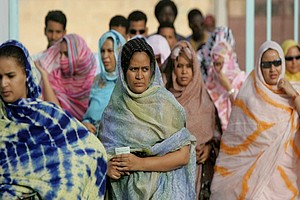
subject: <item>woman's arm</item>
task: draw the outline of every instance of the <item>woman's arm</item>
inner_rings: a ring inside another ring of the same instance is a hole
[[[124,154],[118,155],[111,160],[112,167],[113,166],[117,166],[116,168],[117,170],[122,172],[135,171],[156,171],[165,172],[170,171],[174,169],[176,169],[188,164],[190,155],[190,146],[188,145],[189,146],[185,146],[178,150],[167,154],[162,156],[147,157],[143,158],[138,157],[133,154]]]
[[[42,68],[38,62],[36,61],[35,60],[35,64],[41,75],[43,90],[43,97],[45,101],[48,101],[53,103],[59,106],[60,106],[60,104],[51,86],[48,78],[48,74],[46,70]]]

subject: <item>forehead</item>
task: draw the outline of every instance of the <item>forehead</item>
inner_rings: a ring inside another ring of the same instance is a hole
[[[130,61],[130,65],[138,66],[142,66],[149,65],[150,63],[150,59],[147,53],[145,52],[135,52],[132,56]]]
[[[300,52],[299,48],[296,46],[292,46],[294,47],[289,48],[286,54],[287,55],[294,55],[294,54],[298,55]]]
[[[165,6],[161,9],[161,10],[159,14],[162,15],[162,14],[166,14],[173,15],[174,17],[175,13],[173,11],[172,7],[168,5],[167,5]]]
[[[144,29],[146,25],[144,20],[140,20],[138,21],[131,21],[130,24],[130,29],[136,29],[137,30]]]
[[[276,59],[279,58],[279,55],[277,51],[273,49],[269,49],[265,51],[262,56],[262,60],[265,61],[272,61],[272,59]]]
[[[109,37],[110,38],[107,38],[104,42],[102,46],[102,48],[104,48],[107,47],[105,48],[111,47],[109,48],[113,47],[113,39]]]
[[[18,61],[17,63],[17,58],[10,56],[0,56],[0,72],[8,73],[11,72],[16,72],[23,71],[25,70],[25,66],[23,67]]]
[[[60,51],[64,52],[68,51],[67,45],[66,41],[62,41],[60,44]]]
[[[191,23],[201,23],[205,20],[204,19],[201,15],[197,14],[198,15],[194,15],[191,20]]]
[[[63,25],[61,23],[54,21],[51,20],[47,22],[47,27],[45,28],[53,30],[59,30],[63,31],[64,29],[63,30]]]

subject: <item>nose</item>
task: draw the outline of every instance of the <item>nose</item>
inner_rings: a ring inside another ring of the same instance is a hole
[[[136,74],[136,79],[142,79],[143,78],[143,74],[141,69],[139,69]]]
[[[2,88],[3,88],[7,86],[8,84],[8,79],[4,77],[0,78],[1,89]]]
[[[187,68],[188,67],[184,66],[182,68],[182,74],[185,74],[187,72]]]
[[[54,32],[52,35],[53,40],[57,41],[58,39],[59,41],[59,34]]]
[[[275,65],[273,64],[272,64],[270,69],[271,71],[275,71],[276,69]]]

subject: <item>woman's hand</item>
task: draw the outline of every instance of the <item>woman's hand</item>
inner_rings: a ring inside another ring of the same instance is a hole
[[[289,81],[284,78],[282,78],[278,83],[278,88],[283,89],[288,96],[290,97],[294,97],[297,93],[297,92],[293,87]]]
[[[128,175],[128,171],[137,171],[141,170],[140,165],[141,161],[142,162],[141,158],[138,157],[133,154],[129,153],[130,154],[122,154],[115,156],[112,160],[113,162],[117,162],[118,169],[123,172],[127,172]]]
[[[198,164],[202,164],[208,159],[212,148],[210,144],[201,144],[196,146],[196,163]]]
[[[96,127],[92,124],[88,122],[82,122],[82,123],[91,133],[96,134]]]
[[[46,78],[47,80],[48,76],[48,72],[42,67],[38,61],[34,61],[36,67],[40,73],[41,75],[42,80],[44,80]]]
[[[220,83],[228,92],[231,88],[231,85],[226,75],[221,71],[218,73],[217,73]]]
[[[119,171],[118,168],[119,170],[118,166],[118,162],[115,162],[111,160],[107,162],[109,163],[108,164],[107,173],[109,177],[116,180],[120,179],[123,174],[124,176],[124,172]]]

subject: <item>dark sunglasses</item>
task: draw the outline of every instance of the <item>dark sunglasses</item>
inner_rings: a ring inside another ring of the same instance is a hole
[[[139,33],[140,34],[144,34],[145,33],[145,29],[138,30],[132,29],[129,30],[130,34],[137,34],[138,31]]]
[[[300,59],[300,55],[296,56],[291,56],[285,57],[286,62],[287,61],[291,61],[295,59],[298,60]]]
[[[275,67],[281,66],[282,62],[281,59],[277,59],[279,60],[269,61],[262,61],[261,63],[261,67],[265,69],[271,68],[273,64]]]

